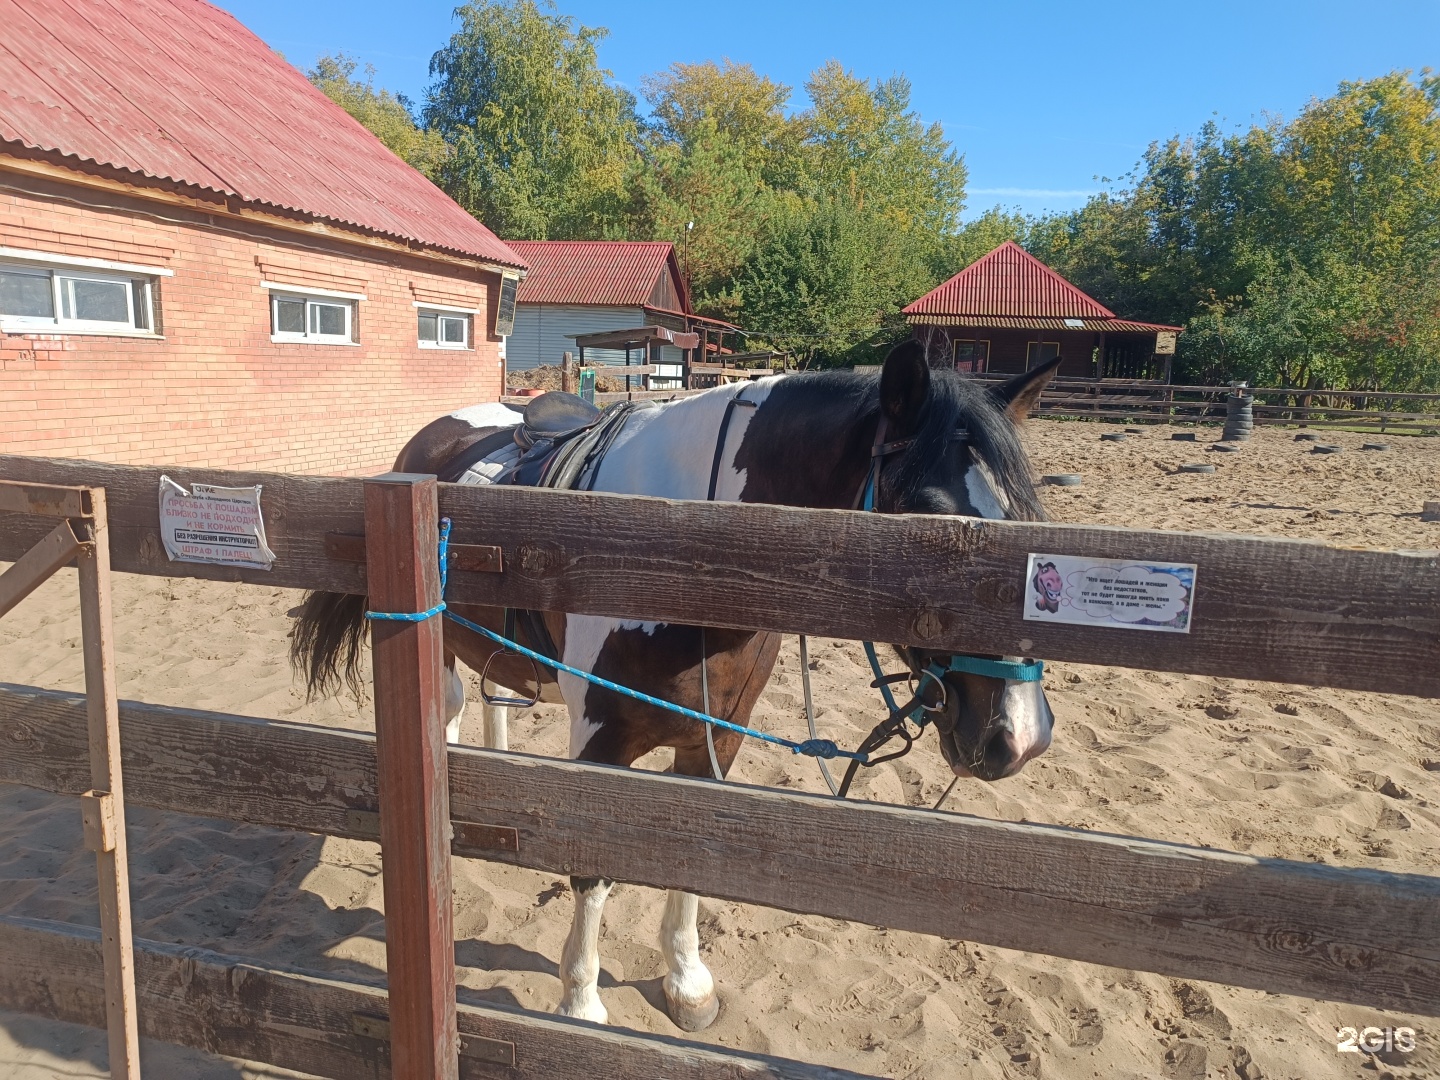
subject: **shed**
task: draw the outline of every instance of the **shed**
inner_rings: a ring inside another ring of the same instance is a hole
[[[660,325],[678,333],[701,333],[701,350],[716,347],[725,333],[735,330],[728,323],[695,315],[673,245],[667,242],[601,241],[511,241],[510,246],[530,267],[517,292],[514,333],[506,341],[505,358],[509,370],[526,370],[543,365],[560,365],[565,351],[573,351],[578,336]],[[677,385],[683,374],[684,353],[673,345],[658,346],[653,361],[661,366],[653,381],[661,385]],[[624,350],[587,349],[587,361],[604,364],[624,364]]]
[[[408,166],[230,14],[202,0],[88,0],[77,7],[40,0],[4,0],[0,44],[0,420],[0,452],[79,456],[124,463],[360,473],[384,470],[412,433],[438,415],[501,396],[500,345],[524,260],[417,171]]]
[[[902,310],[916,339],[926,343],[932,360],[969,372],[1020,373],[1060,356],[1062,376],[1168,380],[1179,327],[1122,319],[1012,241],[1007,241]]]

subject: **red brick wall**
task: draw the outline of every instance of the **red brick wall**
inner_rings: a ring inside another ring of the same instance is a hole
[[[488,338],[499,277],[482,271],[200,213],[128,196],[0,173],[0,246],[166,267],[175,275],[160,279],[157,303],[164,340],[78,335],[0,334],[0,452],[86,458],[130,464],[169,464],[298,472],[360,474],[385,471],[408,436],[439,415],[476,403],[498,400],[501,383],[498,341]],[[277,344],[270,340],[269,292],[259,282],[284,274],[283,281],[365,294],[357,312],[360,346]],[[415,299],[479,306],[471,351],[423,350],[417,347]]]

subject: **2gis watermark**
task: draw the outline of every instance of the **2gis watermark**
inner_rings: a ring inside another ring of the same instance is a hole
[[[1336,1032],[1336,1052],[1347,1053],[1372,1054],[1399,1052],[1407,1054],[1415,1051],[1417,1046],[1417,1032],[1411,1027],[1379,1027],[1370,1026],[1362,1028],[1346,1027],[1338,1028]]]

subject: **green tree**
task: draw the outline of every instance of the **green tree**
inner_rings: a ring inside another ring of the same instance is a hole
[[[427,95],[425,121],[450,143],[454,151],[438,173],[441,186],[468,210],[506,239],[561,239],[602,238],[621,231],[626,179],[635,158],[639,127],[633,96],[610,82],[610,73],[599,66],[596,47],[606,30],[577,25],[572,18],[558,14],[552,4],[525,0],[474,0],[456,10],[462,26],[431,60],[430,71],[435,80]]]
[[[1188,325],[1180,344],[1178,373],[1184,378],[1245,377],[1302,386],[1405,389],[1436,387],[1440,374],[1440,89],[1435,77],[1397,72],[1374,80],[1341,84],[1335,96],[1310,102],[1292,122],[1274,119],[1228,136],[1209,124],[1193,139],[1174,138],[1151,146],[1127,190],[1093,197],[1081,210],[1035,223],[1027,240],[1031,251],[1124,315]]]
[[[424,130],[415,122],[408,99],[387,90],[374,88],[374,67],[366,64],[364,82],[354,78],[358,64],[355,59],[343,53],[321,56],[307,75],[311,82],[377,137],[394,153],[413,167],[433,179],[449,153],[444,140],[437,132]]]

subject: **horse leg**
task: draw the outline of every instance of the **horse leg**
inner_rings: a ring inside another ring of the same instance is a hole
[[[604,905],[615,882],[604,878],[572,876],[570,880],[575,899],[575,912],[571,929],[564,946],[559,970],[562,986],[562,999],[555,1012],[561,1015],[575,1017],[603,1024],[608,1022],[608,1013],[598,995],[598,980],[600,965],[598,946]]]
[[[696,895],[671,889],[667,894],[659,942],[668,970],[662,984],[668,1012],[673,1022],[684,1031],[695,1032],[710,1027],[719,1013],[719,1000],[712,975],[700,958],[697,924],[698,899]],[[677,749],[673,772],[681,775],[710,776],[712,772],[708,751],[703,744],[697,748]],[[741,737],[730,732],[716,732],[716,756],[723,772],[727,773],[738,751]]]
[[[483,745],[491,749],[508,750],[508,728],[509,706],[485,704],[482,709],[483,731]],[[504,691],[512,696],[521,696],[511,691]]]
[[[455,744],[460,743],[460,725],[466,702],[464,683],[458,673],[456,656],[452,653],[446,652],[444,660],[446,677],[445,686],[446,712],[446,738],[448,743]]]

